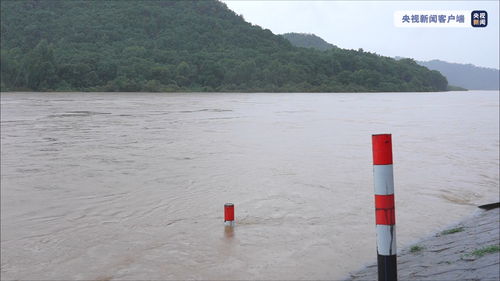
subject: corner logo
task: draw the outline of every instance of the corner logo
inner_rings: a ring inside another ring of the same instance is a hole
[[[486,11],[482,10],[473,10],[471,14],[471,23],[472,27],[486,27],[488,23],[488,15]]]

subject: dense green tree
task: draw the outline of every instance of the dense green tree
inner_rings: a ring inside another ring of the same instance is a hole
[[[301,33],[287,33],[280,35],[282,36],[291,42],[294,46],[306,48],[312,48],[320,50],[327,50],[332,49],[337,47],[325,41],[321,38],[313,34]]]
[[[161,66],[156,66],[152,67],[151,72],[151,78],[152,78],[160,83],[165,84],[165,85],[170,83],[174,81],[175,77],[172,73],[171,67],[169,67],[166,65],[159,65]]]
[[[0,63],[1,67],[0,70],[1,76],[2,90],[6,88],[5,82],[14,87],[19,87],[24,82],[21,82],[22,78],[21,65],[20,60],[21,54],[19,48],[12,48],[14,49],[6,50],[2,49],[0,52]]]
[[[25,58],[23,66],[24,80],[26,86],[36,91],[39,90],[50,89],[54,86],[58,79],[56,75],[56,71],[53,53],[53,46],[48,44],[47,40],[43,39],[36,46],[33,50],[31,50]]]
[[[432,70],[437,70],[445,76],[450,84],[455,85],[460,87],[452,87],[452,88],[460,90],[461,87],[469,89],[486,90],[496,90],[500,89],[500,73],[499,69],[479,67],[469,64],[462,64],[452,63],[436,60],[424,61],[417,62],[418,64],[426,67]]]
[[[328,45],[323,51],[319,50],[295,47],[283,37],[244,21],[242,17],[229,10],[226,5],[216,0],[194,1],[103,1],[5,0],[1,2],[1,91],[10,90],[107,91],[240,91],[244,92],[269,91],[275,92],[298,91],[304,92],[319,91],[323,92],[350,91],[441,91],[447,89],[447,80],[440,74],[418,65],[412,60],[396,60],[360,50],[346,50]]]

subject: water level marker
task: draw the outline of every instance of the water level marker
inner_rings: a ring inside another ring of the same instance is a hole
[[[234,204],[232,203],[226,203],[224,206],[224,222],[226,226],[234,226]]]
[[[397,280],[397,267],[395,217],[394,189],[393,170],[392,145],[392,141],[391,134],[377,134],[372,136],[373,162],[374,183],[375,197],[375,209],[377,240],[378,279],[380,281]]]

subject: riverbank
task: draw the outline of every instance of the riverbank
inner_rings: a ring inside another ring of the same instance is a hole
[[[500,253],[499,249],[500,243],[500,209],[496,208],[488,211],[480,210],[474,215],[456,225],[430,237],[426,238],[410,247],[403,250],[398,254],[398,279],[403,280],[500,280]],[[357,281],[362,280],[375,280],[377,276],[377,265],[373,264],[357,272],[351,274],[347,280]]]

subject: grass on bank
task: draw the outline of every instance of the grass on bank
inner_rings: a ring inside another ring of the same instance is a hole
[[[457,227],[455,228],[449,229],[441,232],[442,235],[447,235],[455,233],[462,232],[464,229],[464,227]]]
[[[423,247],[418,245],[415,245],[411,247],[410,250],[411,253],[417,253],[421,252],[424,248]]]
[[[477,257],[481,257],[485,255],[494,253],[499,252],[500,252],[500,246],[498,245],[491,245],[475,250],[469,255],[473,255]]]

